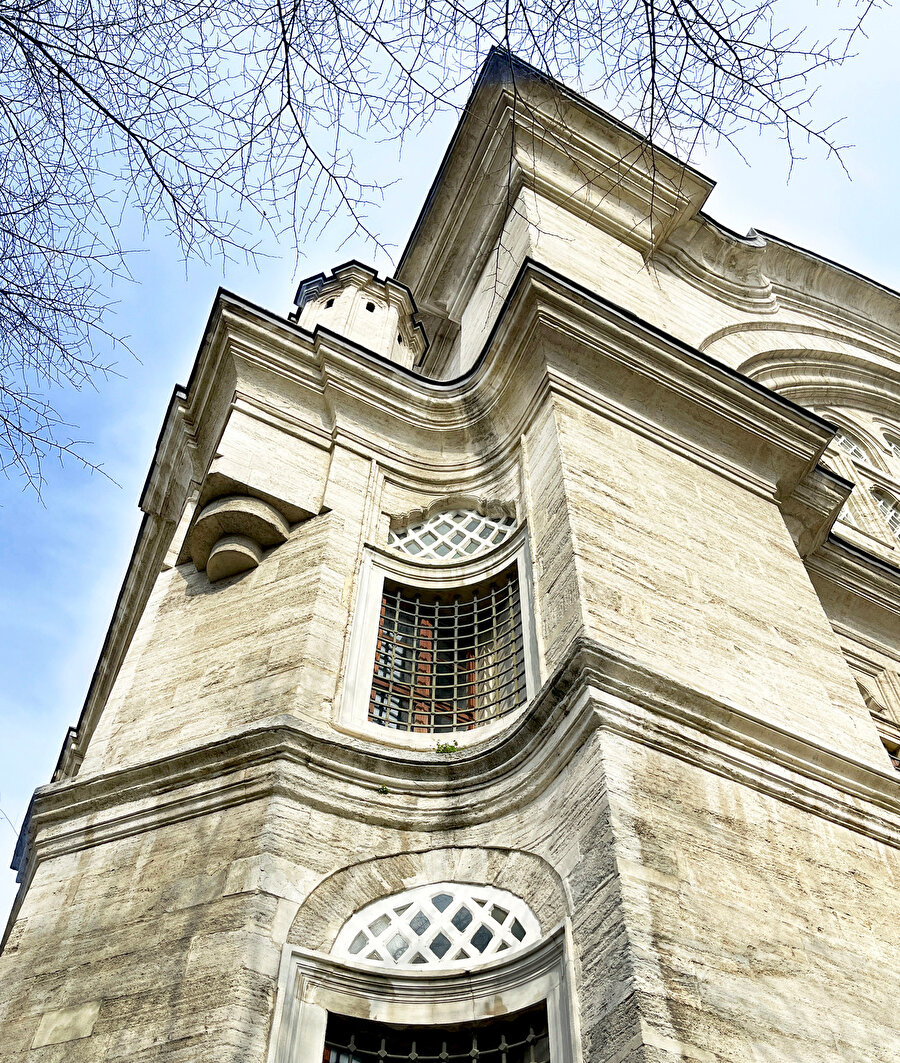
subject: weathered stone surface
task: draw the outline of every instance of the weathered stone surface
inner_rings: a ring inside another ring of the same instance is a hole
[[[869,490],[900,485],[897,297],[776,240],[739,239],[697,213],[710,185],[666,159],[656,202],[640,166],[610,181],[627,152],[640,145],[628,132],[548,83],[524,79],[533,117],[531,147],[512,138],[503,78],[484,78],[401,269],[437,339],[426,355],[424,380],[405,371],[424,352],[408,293],[365,270],[321,281],[303,305],[300,327],[221,294],[188,393],[172,407],[143,501],[148,516],[77,733],[68,741],[54,782],[37,793],[21,859],[23,890],[0,957],[0,1063],[305,1063],[323,1053],[308,1031],[294,1031],[296,1052],[274,1056],[291,989],[285,964],[298,948],[328,962],[329,949],[348,917],[374,900],[433,881],[492,884],[524,899],[540,924],[545,941],[561,926],[564,974],[551,990],[575,1048],[553,1063],[894,1063],[900,1048],[900,779],[881,743],[900,742],[900,545]],[[485,739],[477,727],[442,751],[384,743],[385,731],[365,717],[347,718],[347,682],[370,684],[374,635],[359,675],[348,675],[352,634],[365,611],[365,574],[402,515],[465,504],[502,505],[523,535],[520,577],[532,594],[535,666],[543,687]],[[221,494],[281,513],[280,534],[218,522]],[[212,581],[217,542],[250,532],[260,549],[253,568],[233,561]],[[823,459],[838,477],[859,477],[837,530],[829,534],[841,480],[813,473]],[[833,429],[818,413],[856,433],[867,457],[853,461],[830,445]],[[507,173],[513,148],[518,185],[509,205],[496,173]],[[338,310],[352,335],[342,338],[326,326]],[[598,167],[597,181],[575,182],[577,166]],[[787,526],[802,512],[802,549]],[[195,558],[191,528],[209,531]],[[360,301],[375,285],[377,314]]]

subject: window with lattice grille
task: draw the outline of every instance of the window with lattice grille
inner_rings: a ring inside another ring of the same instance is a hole
[[[891,529],[896,539],[900,540],[900,501],[899,501],[880,489],[875,489],[872,493],[876,500],[879,510]]]
[[[395,551],[420,560],[449,561],[475,557],[492,549],[505,541],[515,528],[515,518],[508,516],[490,517],[471,510],[455,509],[434,514],[424,521],[396,530],[390,530],[387,547]]]
[[[368,962],[335,946],[329,956],[294,945],[285,946],[279,977],[279,994],[273,1019],[271,1063],[367,1063],[396,1060],[503,1063],[578,1063],[583,1058],[577,1047],[565,929],[561,925],[546,935],[527,933],[528,943],[467,964],[439,962],[429,966]],[[499,901],[522,926],[534,917],[523,899],[506,894]],[[418,889],[461,899],[460,887],[479,892],[490,887],[440,883]],[[344,925],[349,934],[354,919],[363,915],[365,908]],[[487,903],[498,903],[498,897],[479,894]],[[384,901],[398,906],[403,893]]]
[[[836,446],[855,461],[865,462],[868,460],[866,452],[860,443],[850,435],[843,431],[838,431],[835,435],[833,440]]]
[[[538,940],[540,936],[539,924],[527,904],[515,895],[491,886],[441,882],[416,888],[373,902],[350,918],[339,933],[332,950],[335,954],[392,967],[438,966],[443,967],[468,966],[512,953]]]
[[[517,564],[511,566],[498,577],[478,586],[439,592],[400,585],[385,579],[382,596],[368,717],[371,723],[398,730],[441,734],[466,730],[498,718],[520,706],[526,699],[524,640]]]
[[[530,1063],[550,1063],[550,1051],[546,1007],[542,1004],[524,1011],[476,1023],[452,1026],[396,1026],[333,1014],[328,1016],[323,1063],[390,1063],[394,1061],[420,1061],[424,1063]]]
[[[463,746],[499,730],[536,695],[540,679],[527,529],[507,516],[490,517],[460,509],[430,517],[436,534],[461,553],[429,557],[407,552],[398,539],[408,531],[424,528],[427,521],[392,532],[392,546],[367,546],[361,569],[337,721],[340,728],[405,748],[433,749],[442,735]],[[468,553],[466,535],[474,536],[479,544]],[[430,548],[441,544],[436,540],[424,544]],[[460,518],[456,525],[449,519],[456,513]],[[457,532],[464,538],[452,541]]]

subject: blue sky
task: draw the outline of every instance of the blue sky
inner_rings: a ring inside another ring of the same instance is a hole
[[[64,414],[92,444],[90,454],[120,486],[74,466],[49,467],[43,504],[13,482],[0,481],[0,676],[0,807],[18,828],[34,788],[48,781],[68,726],[76,723],[141,519],[137,502],[172,387],[186,381],[217,286],[223,285],[276,312],[287,313],[298,279],[355,257],[391,273],[391,259],[354,240],[338,248],[330,237],[303,247],[297,269],[293,246],[266,245],[273,257],[255,266],[184,266],[170,242],[151,232],[146,250],[132,265],[136,283],[120,285],[113,296],[119,300],[114,328],[127,335],[135,357],[120,355],[117,376],[83,393],[59,395]],[[852,180],[834,163],[813,152],[788,175],[787,156],[773,138],[746,134],[739,143],[750,167],[726,147],[694,160],[696,166],[719,183],[705,209],[714,217],[742,233],[755,226],[813,250],[900,290],[900,224],[894,198],[900,161],[897,114],[900,80],[894,45],[900,34],[900,16],[896,9],[876,13],[857,59],[827,78],[818,100],[819,113],[845,117],[840,138],[855,146],[845,153]],[[387,190],[383,207],[370,216],[380,232],[399,251],[406,239],[456,121],[449,114],[408,146],[399,164],[394,150],[380,152],[380,166],[395,184]],[[17,833],[0,817],[0,916],[4,920],[15,893],[14,874],[6,871]],[[815,11],[814,5],[797,3],[793,10]]]

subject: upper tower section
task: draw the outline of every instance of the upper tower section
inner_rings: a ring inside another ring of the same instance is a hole
[[[352,261],[334,269],[330,278],[321,273],[300,282],[295,299],[296,310],[290,317],[310,332],[321,327],[360,344],[379,355],[406,368],[412,368],[420,364],[427,350],[428,344],[424,329],[416,317],[416,307],[408,287],[390,278],[379,279],[376,271],[357,262]]]
[[[755,230],[742,237],[716,222],[702,211],[715,182],[589,102],[508,53],[494,50],[482,70],[395,272],[412,289],[431,344],[421,372],[436,379],[451,380],[472,369],[485,351],[506,300],[526,263],[538,263],[673,337],[778,391],[802,364],[812,381],[836,368],[871,365],[879,396],[900,365],[897,294],[817,255]],[[798,391],[793,401],[810,404]],[[862,382],[853,391],[870,390]]]

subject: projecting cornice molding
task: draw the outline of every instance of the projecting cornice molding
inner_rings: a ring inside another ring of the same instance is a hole
[[[806,558],[807,568],[819,586],[822,580],[846,595],[846,601],[852,603],[849,610],[864,619],[873,609],[887,617],[887,630],[897,631],[900,627],[900,569],[838,537],[830,536],[816,551]]]
[[[219,340],[223,355],[264,369],[303,390],[307,403],[299,405],[296,422],[308,421],[314,431],[329,416],[335,432],[343,414],[359,403],[379,409],[394,422],[393,440],[405,436],[442,455],[448,464],[466,460],[480,434],[492,436],[498,446],[516,437],[542,390],[548,388],[610,411],[614,405],[636,425],[641,415],[622,406],[617,385],[625,386],[630,373],[665,391],[667,400],[691,403],[691,421],[700,410],[750,434],[800,461],[794,473],[797,483],[813,466],[833,433],[826,422],[540,264],[526,260],[509,295],[490,339],[473,369],[458,380],[437,383],[403,370],[322,328],[308,335],[275,318],[265,321],[257,309],[234,302],[223,317],[228,333]],[[277,353],[273,349],[273,326],[287,341]],[[746,457],[731,461],[733,476],[746,468]],[[644,415],[645,431],[662,436],[661,430]],[[609,378],[609,365],[620,367],[622,378]],[[492,459],[480,447],[476,455],[484,462]],[[308,408],[318,395],[326,399],[316,407]],[[220,372],[218,364],[210,364],[209,372]],[[783,481],[784,468],[775,473]]]
[[[752,229],[746,236],[732,232],[701,211],[715,183],[564,86],[507,53],[495,52],[484,66],[402,256],[396,275],[413,288],[432,333],[457,327],[480,274],[512,216],[528,215],[522,191],[558,206],[578,220],[607,233],[718,302],[767,319],[783,311],[896,348],[900,342],[900,295],[868,278],[777,237]],[[539,209],[528,223],[539,230]]]
[[[853,489],[853,483],[822,466],[817,466],[797,487],[795,491],[782,503],[782,511],[786,524],[801,557],[805,557],[817,550],[826,539]]]
[[[422,310],[457,320],[521,190],[531,190],[588,223],[606,231],[647,258],[702,206],[715,183],[644,138],[576,93],[505,52],[494,51],[483,68],[400,261],[396,276],[413,288]]]
[[[529,708],[498,738],[456,754],[400,752],[374,742],[354,740],[304,720],[284,715],[196,748],[122,770],[42,787],[36,793],[29,821],[27,844],[20,847],[20,870],[27,882],[39,861],[235,805],[277,795],[321,811],[407,831],[446,832],[498,820],[535,802],[566,770],[596,733],[606,732],[649,747],[892,846],[900,847],[900,776],[886,766],[882,772],[801,738],[690,688],[592,640],[580,637]]]
[[[745,237],[731,231],[700,211],[676,230],[656,254],[653,260],[717,301],[755,315],[765,315],[761,322],[730,326],[735,330],[758,327],[785,328],[771,318],[782,311],[800,312],[808,321],[808,327],[794,326],[799,333],[824,335],[828,325],[832,334],[889,346],[896,350],[900,340],[900,294],[834,262],[773,236],[752,229]]]
[[[293,460],[304,476],[291,487],[242,479],[240,493],[268,501],[291,521],[322,511],[328,455],[337,442],[366,457],[381,461],[418,488],[450,480],[457,486],[482,479],[512,461],[521,437],[544,404],[556,395],[620,424],[784,507],[803,551],[823,537],[835,504],[834,484],[813,471],[834,431],[825,421],[542,265],[525,261],[483,351],[473,369],[455,381],[433,382],[319,326],[313,333],[222,291],[218,296],[189,384],[171,405],[143,501],[148,512],[78,728],[65,744],[55,779],[74,775],[178,526],[184,527],[187,512],[211,499],[209,485],[225,429],[237,414],[266,423],[286,445],[308,448]],[[318,466],[310,459],[314,453],[326,456]],[[664,419],[654,418],[653,409],[665,409]],[[267,464],[276,474],[285,462]]]
[[[203,427],[197,442],[201,466],[211,462],[229,414],[239,404],[255,404],[255,414],[327,449],[337,435],[353,439],[356,407],[378,410],[391,428],[368,443],[358,435],[359,449],[396,455],[402,465],[404,444],[412,445],[426,462],[429,450],[444,467],[485,467],[516,440],[546,394],[558,393],[622,420],[665,443],[667,432],[642,411],[647,393],[635,394],[632,408],[624,400],[635,383],[663,391],[669,417],[682,409],[684,430],[667,441],[761,492],[785,498],[815,465],[833,433],[828,423],[549,269],[526,260],[505,303],[493,333],[473,369],[457,380],[437,383],[406,370],[321,327],[312,334],[223,292],[198,361],[188,404],[191,422]],[[260,372],[272,378],[265,392],[256,394]],[[226,402],[217,397],[223,379],[231,385]],[[264,400],[274,388],[282,397],[277,406]],[[753,465],[762,443],[762,466]]]

